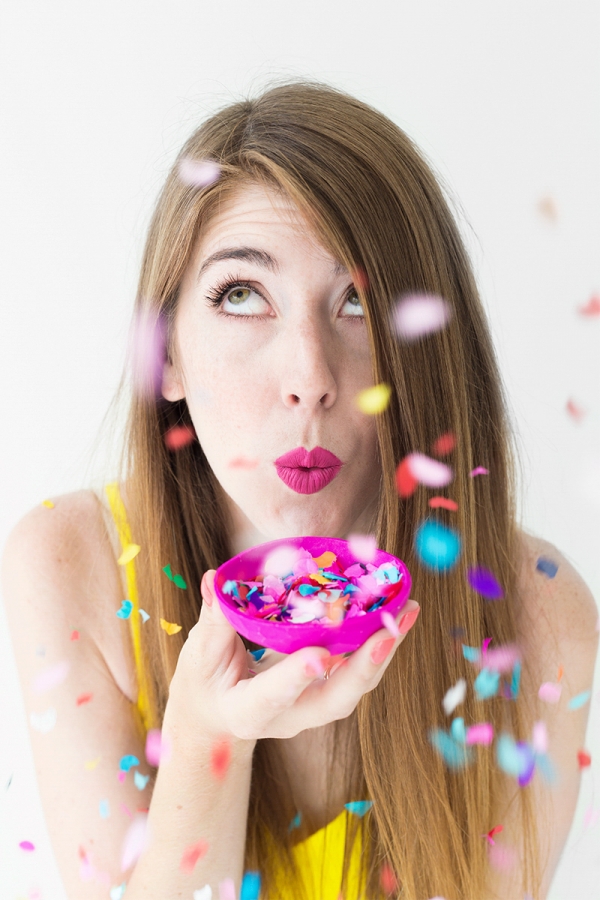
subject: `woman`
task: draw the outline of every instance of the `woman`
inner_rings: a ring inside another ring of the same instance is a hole
[[[290,84],[216,113],[189,139],[167,180],[150,227],[137,297],[134,381],[120,483],[108,487],[108,505],[84,490],[32,511],[14,529],[4,555],[5,592],[26,699],[38,714],[43,703],[32,687],[69,670],[52,694],[56,726],[32,734],[42,796],[68,896],[135,898],[237,896],[244,873],[259,873],[262,897],[312,897],[492,898],[545,897],[573,817],[580,779],[577,752],[583,748],[587,711],[567,712],[567,699],[591,686],[597,643],[595,602],[577,574],[555,548],[522,532],[516,525],[509,435],[498,370],[472,273],[453,218],[434,176],[409,138],[385,117],[343,93],[315,84]],[[227,624],[213,593],[214,568],[245,547],[294,535],[346,536],[373,533],[380,547],[404,559],[413,577],[412,600],[395,639],[383,628],[346,659],[328,659],[322,648],[261,656]],[[465,749],[460,724],[491,723],[496,740],[531,741],[534,722],[547,723],[548,756],[538,724],[536,777],[525,787],[485,742]],[[432,491],[421,485],[397,493],[396,466],[412,452],[430,454],[435,445],[455,472],[451,486],[434,492],[456,502],[457,508],[429,508]],[[390,323],[397,298],[411,292],[441,296],[451,312],[446,326],[415,340],[402,340]],[[515,664],[510,686],[484,697],[472,690],[476,669],[461,644],[483,657],[489,648],[518,647],[523,666],[520,684]],[[415,531],[426,519],[440,522],[461,536],[460,559],[443,571],[427,565],[415,550]],[[464,573],[477,565],[489,569],[503,589],[503,599],[485,599],[470,586]],[[381,382],[393,388],[387,408],[368,416],[355,404],[358,392]],[[157,772],[145,764],[145,732],[162,727],[163,757]],[[539,686],[556,680],[559,665],[563,670],[561,703],[540,709]],[[291,475],[284,454],[320,448],[338,458],[312,454],[299,461],[312,476]],[[464,764],[452,765],[439,748],[453,718],[453,747],[464,750]],[[157,373],[147,349],[163,335],[166,348]],[[552,578],[535,568],[541,555],[559,567]],[[63,665],[45,677],[34,649],[44,644],[44,665]],[[367,800],[373,807],[354,815],[344,805]],[[197,438],[177,446],[173,438],[185,429]]]

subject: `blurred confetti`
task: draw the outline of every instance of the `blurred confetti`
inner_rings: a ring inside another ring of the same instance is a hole
[[[451,453],[456,445],[456,438],[453,432],[446,432],[435,441],[432,447],[432,453],[437,456],[445,456]]]
[[[582,307],[579,307],[578,311],[582,316],[593,317],[600,316],[600,295],[596,294],[591,297],[586,305]]]
[[[240,456],[234,458],[227,463],[228,467],[234,469],[244,469],[248,470],[256,468],[259,464],[259,459],[252,459]]]
[[[380,874],[380,884],[384,892],[389,895],[393,893],[398,887],[398,881],[393,870],[389,864],[386,861],[382,866]]]
[[[140,608],[139,613],[142,619],[143,623],[145,623],[149,620],[150,616],[146,611]]]
[[[185,849],[181,857],[180,866],[181,871],[187,874],[191,874],[193,871],[198,861],[205,855],[208,850],[208,843],[204,840],[199,840]]]
[[[231,759],[231,744],[229,738],[225,738],[215,741],[211,748],[211,770],[213,777],[217,780],[223,780],[227,773]]]
[[[125,545],[120,556],[117,561],[119,565],[125,565],[128,563],[138,555],[141,549],[139,545],[132,543]]]
[[[581,769],[591,766],[591,758],[590,754],[583,750],[579,750],[577,754],[577,758],[579,767]]]
[[[436,496],[429,499],[428,504],[430,508],[434,509],[438,508],[442,508],[451,511],[458,511],[458,504],[454,500],[440,496]]]
[[[361,412],[370,415],[375,415],[384,411],[387,407],[391,397],[392,389],[388,384],[382,383],[363,390],[358,393],[355,398],[355,402]]]
[[[547,576],[550,579],[554,578],[558,570],[558,565],[548,558],[542,556],[538,558],[536,565],[536,570],[541,572]]]
[[[482,466],[477,466],[469,472],[469,476],[473,478],[479,475],[485,475],[489,474],[489,470]]]
[[[568,705],[568,709],[572,710],[576,710],[582,707],[587,704],[591,697],[591,690],[587,690],[580,693],[569,700]]]
[[[348,540],[349,550],[358,561],[366,565],[373,562],[377,551],[377,543],[374,535],[350,534]]]
[[[89,703],[93,698],[93,693],[81,693],[76,699],[76,705],[79,706]]]
[[[122,601],[120,609],[116,611],[116,616],[121,619],[127,619],[130,617],[133,607],[133,603],[129,600],[126,599]]]
[[[149,842],[149,837],[147,823],[147,815],[137,815],[126,833],[122,848],[121,863],[121,871],[125,871],[135,864],[144,851],[146,850]]]
[[[156,398],[161,395],[163,376],[163,371],[166,360],[166,323],[163,316],[157,311],[150,309],[135,312],[132,322],[129,355],[132,368],[132,376],[134,392],[145,397]]]
[[[193,891],[193,900],[212,900],[212,890],[209,884],[207,884],[200,889]]]
[[[194,427],[190,425],[172,426],[165,434],[164,439],[165,445],[169,450],[176,451],[193,442],[196,438]]]
[[[468,748],[454,740],[451,736],[439,728],[429,730],[429,738],[430,742],[442,757],[447,766],[452,769],[456,769],[463,768],[473,760],[472,751]]]
[[[106,799],[99,801],[99,814],[101,818],[106,819],[110,816],[110,810],[109,801]]]
[[[398,300],[393,311],[392,325],[396,334],[403,341],[410,342],[440,330],[447,325],[451,317],[451,308],[449,303],[438,295],[423,293],[406,294]]]
[[[134,771],[134,784],[137,789],[141,791],[145,788],[149,780],[149,775],[144,776],[138,771]]]
[[[157,768],[160,764],[168,759],[170,755],[170,747],[167,737],[163,736],[161,730],[157,729],[152,729],[148,731],[146,738],[145,753],[148,764]]]
[[[479,699],[485,699],[497,695],[500,679],[500,675],[498,671],[493,671],[487,668],[482,668],[474,682],[473,687]]]
[[[28,852],[33,852],[35,849],[35,845],[31,842],[26,840],[19,842],[19,846],[23,851]]]
[[[435,521],[425,521],[418,528],[415,535],[415,549],[422,563],[430,568],[441,572],[452,568],[456,562],[460,553],[460,540],[456,532]]]
[[[46,499],[47,500],[42,501],[42,505],[50,509],[54,508],[55,504],[50,500]]]
[[[560,684],[549,682],[545,682],[539,687],[538,694],[539,698],[545,702],[555,704],[559,702],[562,691],[562,687]]]
[[[499,585],[493,573],[489,570],[481,566],[476,566],[468,568],[467,575],[468,581],[472,589],[487,599],[494,600],[504,597],[503,588]]]
[[[184,157],[179,161],[178,170],[179,179],[186,185],[197,188],[204,188],[214,183],[219,179],[221,172],[220,166],[216,161],[205,159],[193,159],[188,157]]]
[[[463,702],[466,696],[467,683],[465,679],[461,677],[456,684],[447,691],[442,701],[442,704],[446,715],[450,715],[455,709],[459,705]]]
[[[241,887],[240,900],[259,900],[261,881],[260,873],[256,871],[248,871],[244,873]]]
[[[556,223],[558,216],[556,204],[553,198],[549,195],[541,198],[537,204],[537,209],[541,216],[550,222]]]
[[[130,769],[139,765],[139,760],[136,756],[131,754],[128,754],[123,756],[120,760],[119,765],[119,769],[123,772],[127,773]]]
[[[161,627],[167,634],[171,636],[177,633],[182,630],[182,626],[178,624],[168,622],[164,619],[160,617],[160,623]]]
[[[566,410],[570,416],[574,421],[579,422],[583,420],[587,413],[587,411],[580,406],[571,398],[566,402]]]
[[[352,801],[345,804],[345,808],[351,813],[360,817],[361,818],[371,809],[373,805],[373,801]]]
[[[62,683],[66,678],[70,669],[70,664],[68,660],[63,660],[44,670],[35,677],[32,687],[33,692],[39,694],[44,693],[54,688]]]

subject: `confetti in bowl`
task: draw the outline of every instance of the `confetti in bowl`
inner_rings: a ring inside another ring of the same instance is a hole
[[[288,654],[307,646],[323,646],[333,655],[353,652],[375,632],[383,628],[382,613],[387,611],[394,619],[410,597],[411,577],[404,562],[382,550],[376,550],[372,563],[362,564],[352,552],[347,541],[335,538],[306,536],[273,541],[246,550],[226,562],[217,569],[214,582],[216,594],[225,617],[239,634],[260,646]],[[264,597],[268,588],[272,593],[273,619],[264,618],[268,610],[263,600],[258,601],[259,613],[251,602],[252,585],[257,587],[254,597]],[[320,618],[311,618],[313,612],[304,610],[321,602],[319,595],[323,596],[323,607],[328,613]]]

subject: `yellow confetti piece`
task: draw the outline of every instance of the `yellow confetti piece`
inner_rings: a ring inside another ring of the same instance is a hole
[[[392,389],[388,384],[382,383],[359,392],[355,397],[355,401],[359,409],[364,413],[370,415],[374,415],[382,412],[387,408],[391,395]]]
[[[50,500],[46,500],[42,501],[42,505],[43,505],[48,508],[54,508],[55,504]]]
[[[125,546],[120,557],[119,556],[118,563],[120,565],[125,565],[137,556],[141,549],[139,545],[131,543]]]
[[[163,629],[167,634],[172,635],[178,633],[182,628],[182,626],[177,624],[167,622],[167,621],[162,618],[160,620],[160,624]]]
[[[314,558],[314,562],[321,568],[325,568],[331,565],[336,558],[336,555],[331,551],[325,551],[325,552],[318,557],[319,558]]]
[[[331,584],[331,580],[324,576],[317,573],[310,573],[310,578],[311,580],[323,585],[327,584]]]
[[[90,771],[94,770],[100,761],[102,757],[98,757],[95,759],[86,761],[84,765],[86,770]]]

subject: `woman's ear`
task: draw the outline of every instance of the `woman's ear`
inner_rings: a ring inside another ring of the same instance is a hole
[[[164,399],[172,402],[180,400],[185,398],[185,389],[173,363],[167,361],[164,365],[163,370],[161,392]]]

